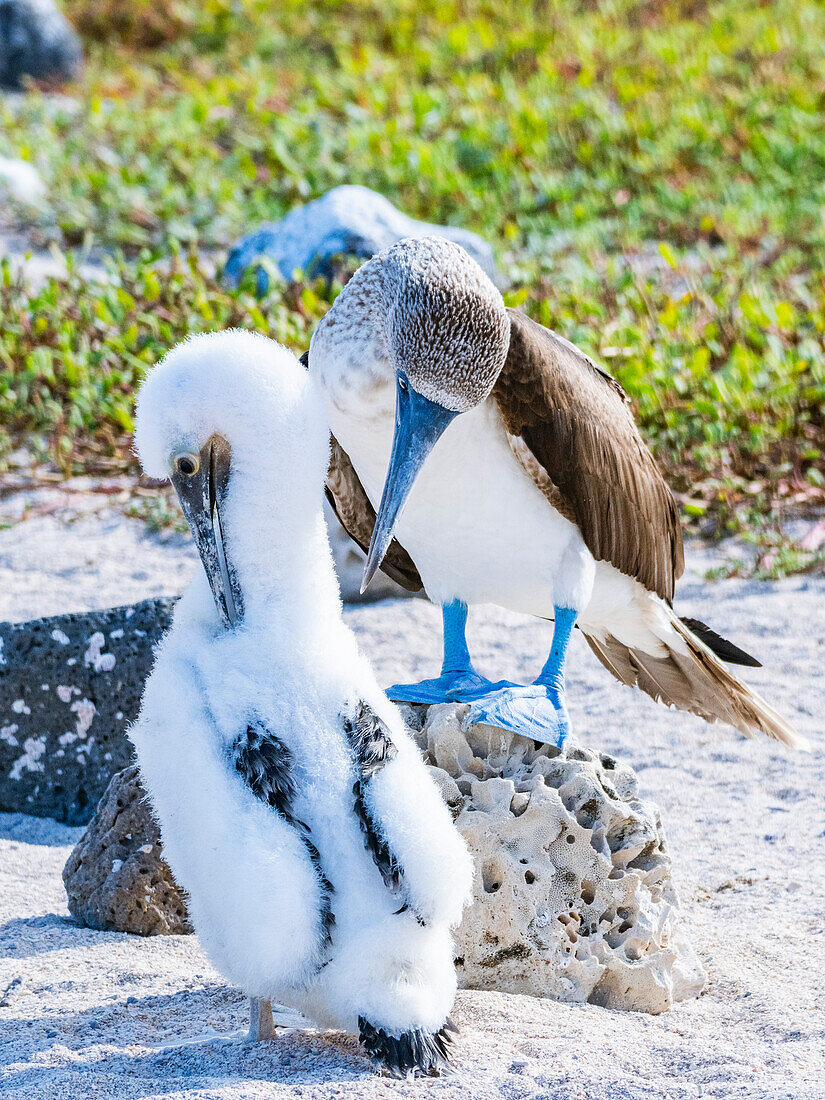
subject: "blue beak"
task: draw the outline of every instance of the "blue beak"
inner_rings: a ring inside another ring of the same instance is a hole
[[[411,386],[403,373],[399,372],[397,378],[397,395],[395,425],[392,451],[379,509],[370,544],[360,592],[365,591],[380,566],[392,540],[394,531],[416,477],[427,457],[446,428],[458,413],[424,397]]]

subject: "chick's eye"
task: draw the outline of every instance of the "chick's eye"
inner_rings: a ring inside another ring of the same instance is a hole
[[[199,466],[199,459],[197,455],[193,454],[185,454],[177,457],[174,463],[176,471],[188,477],[190,477],[197,473]]]

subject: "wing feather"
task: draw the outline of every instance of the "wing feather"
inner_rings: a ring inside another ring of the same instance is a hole
[[[710,723],[719,722],[730,724],[749,738],[762,733],[791,747],[809,750],[809,743],[780,714],[755,692],[725,668],[713,651],[674,614],[671,621],[675,636],[672,644],[666,644],[664,656],[655,657],[639,649],[633,649],[608,634],[598,638],[584,631],[585,639],[599,660],[619,681],[642,690],[655,700],[698,715]]]
[[[628,397],[616,380],[565,339],[510,308],[511,336],[507,360],[493,391],[516,456],[552,505],[578,526],[594,559],[608,562],[666,600],[672,601],[675,581],[684,570],[682,531],[674,498],[634,422]]]

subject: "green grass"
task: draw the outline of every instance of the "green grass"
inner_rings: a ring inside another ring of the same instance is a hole
[[[100,249],[126,257],[117,287],[84,286],[76,275],[32,293],[6,275],[0,297],[0,424],[9,446],[23,433],[35,433],[63,468],[89,468],[100,451],[124,454],[134,387],[146,366],[185,332],[238,324],[260,328],[301,349],[335,289],[289,285],[257,304],[247,290],[232,293],[184,259],[170,278],[152,268],[158,257],[226,247],[235,236],[344,181],[373,186],[415,216],[472,227],[491,239],[513,289],[508,298],[606,363],[632,394],[644,430],[690,516],[728,524],[755,495],[762,508],[822,501],[825,482],[825,126],[825,9],[815,0],[676,2],[621,0],[513,3],[502,0],[361,0],[320,3],[211,0],[174,6],[185,34],[158,50],[88,41],[89,65],[73,111],[33,92],[20,107],[0,106],[0,153],[31,159],[50,184],[50,207],[32,239]],[[92,0],[71,0],[66,9],[81,18]],[[143,40],[132,23],[126,40]]]
[[[0,454],[23,435],[45,455],[49,455],[68,473],[94,470],[96,454],[121,454],[128,464],[134,393],[145,372],[165,351],[188,334],[232,327],[254,328],[296,349],[307,346],[312,326],[323,315],[336,288],[293,285],[258,302],[249,288],[229,294],[215,279],[200,272],[195,261],[178,256],[162,274],[148,257],[140,256],[135,263],[111,264],[112,279],[89,285],[72,266],[66,279],[50,279],[42,289],[33,293],[19,274],[15,277],[7,260],[0,261],[0,426]]]

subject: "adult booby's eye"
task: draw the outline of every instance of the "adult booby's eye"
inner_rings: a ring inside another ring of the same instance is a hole
[[[199,468],[199,455],[192,453],[187,453],[176,456],[173,462],[174,469],[178,472],[188,477],[194,476],[197,472]]]
[[[398,384],[401,390],[406,391],[408,387],[408,382],[404,376],[399,376],[398,380]]]

